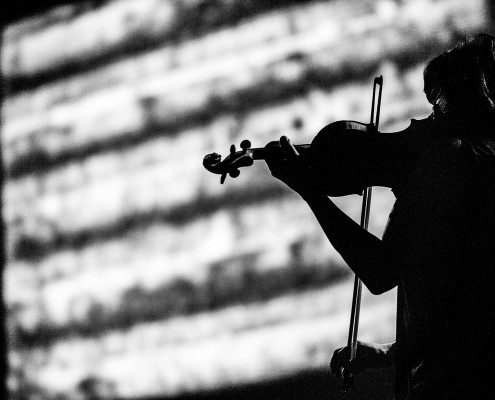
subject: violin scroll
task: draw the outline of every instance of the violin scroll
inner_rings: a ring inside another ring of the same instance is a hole
[[[242,151],[236,151],[236,147],[233,143],[230,148],[230,153],[223,161],[221,156],[217,153],[212,153],[205,156],[203,160],[203,166],[210,172],[217,174],[221,174],[221,183],[223,184],[226,178],[227,174],[234,178],[240,175],[239,167],[251,166],[254,162],[253,157],[251,152],[247,152],[250,150],[251,144],[249,140],[243,140],[240,145]]]

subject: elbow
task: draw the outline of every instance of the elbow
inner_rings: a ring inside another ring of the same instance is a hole
[[[373,285],[367,284],[365,282],[365,285],[370,292],[374,295],[379,295],[385,292],[381,287],[377,285]]]
[[[400,278],[397,274],[397,269],[395,268],[396,262],[391,263],[388,257],[381,256],[375,263],[367,265],[367,268],[361,269],[362,275],[361,279],[369,291],[374,295],[379,295],[389,291],[398,285]]]
[[[374,295],[380,295],[388,291],[394,287],[395,286],[388,287],[377,285],[369,285],[365,284],[365,285],[370,292]]]
[[[368,251],[368,257],[366,260],[358,259],[349,260],[348,264],[367,288],[373,295],[380,295],[396,287],[400,279],[395,268],[395,262],[391,262],[390,258],[383,250],[383,246],[377,249],[381,251]]]
[[[370,292],[374,295],[379,295],[389,291],[394,288],[397,284],[394,280],[386,279],[378,279],[375,276],[374,279],[362,279],[364,284]]]

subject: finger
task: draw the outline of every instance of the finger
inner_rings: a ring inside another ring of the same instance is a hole
[[[270,153],[269,152],[265,158],[265,161],[271,171],[276,168],[278,168],[282,161],[282,159],[279,154],[279,156],[270,155]],[[280,148],[281,146],[279,141],[271,141],[264,147],[267,148]]]
[[[300,154],[298,152],[287,136],[282,136],[280,139],[280,143],[282,151],[283,157],[283,158],[292,159],[296,158]]]
[[[265,144],[265,148],[275,147],[279,147],[280,146],[280,142],[278,141],[273,141],[269,142],[266,146]]]
[[[280,177],[284,176],[288,174],[287,169],[288,169],[286,163],[285,165],[282,159],[270,158],[266,158],[265,161],[272,175],[280,179]]]
[[[265,161],[268,167],[272,172],[276,170],[280,170],[284,168],[283,167],[282,160],[277,158],[266,157]]]
[[[342,368],[344,365],[346,360],[345,353],[345,348],[341,348],[336,350],[335,350],[332,358],[330,364],[331,370],[334,375],[338,377],[340,377]]]
[[[338,350],[335,350],[332,357],[330,364],[330,368],[332,373],[337,377],[340,377],[340,370],[339,361]]]

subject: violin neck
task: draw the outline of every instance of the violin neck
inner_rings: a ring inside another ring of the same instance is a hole
[[[275,157],[281,155],[281,146],[272,146],[274,147],[260,148],[253,148],[246,150],[252,156],[253,160],[263,160],[269,157]],[[310,146],[308,143],[304,145],[295,145],[296,150],[301,154],[306,153]]]

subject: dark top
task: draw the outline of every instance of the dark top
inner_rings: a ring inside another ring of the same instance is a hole
[[[476,123],[470,124],[441,124],[441,129],[434,133],[438,136],[420,158],[406,184],[400,191],[383,238],[383,243],[395,266],[388,272],[395,277],[398,289],[397,331],[395,348],[396,360],[396,399],[433,399],[437,400],[458,399],[495,399],[495,123]],[[422,125],[429,129],[437,121]]]

